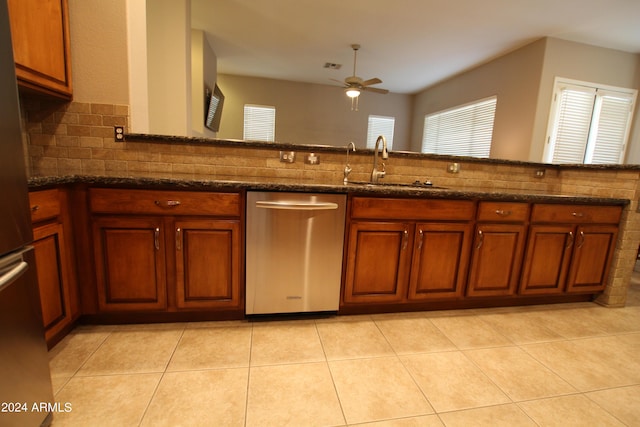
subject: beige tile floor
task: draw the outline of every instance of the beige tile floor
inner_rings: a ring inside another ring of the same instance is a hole
[[[633,281],[626,308],[606,308],[590,303],[510,308],[411,313],[262,322],[207,322],[201,323],[78,327],[49,353],[56,401],[72,404],[72,412],[55,414],[53,426],[345,426],[640,426],[640,281]]]

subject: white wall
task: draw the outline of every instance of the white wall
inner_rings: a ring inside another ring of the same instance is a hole
[[[638,80],[638,70],[640,55],[552,38],[547,38],[542,74],[540,78],[539,93],[534,126],[531,138],[531,148],[529,156],[529,160],[536,162],[542,162],[547,128],[555,77],[560,77],[605,85],[636,89],[640,88]],[[637,136],[630,139],[630,146],[627,152],[636,152]],[[640,163],[636,157],[633,162],[629,157],[625,163]],[[639,121],[637,113],[635,122]]]
[[[360,95],[358,111],[351,111],[351,103],[341,87],[335,86],[231,75],[218,74],[218,84],[225,97],[220,130],[217,137],[228,139],[243,139],[243,109],[245,104],[269,105],[276,107],[276,141],[281,142],[341,146],[345,146],[352,141],[359,147],[365,148],[369,114],[395,117],[393,150],[408,150],[411,113],[411,96],[391,93],[385,95],[365,92]]]
[[[204,126],[205,108],[205,86],[213,92],[216,83],[217,75],[217,58],[207,39],[206,34],[201,30],[195,30],[191,29],[191,69],[192,91],[191,95],[192,113],[192,136],[197,137],[206,137],[215,138],[217,133],[210,130]]]
[[[495,95],[497,99],[493,138],[490,157],[513,160],[528,160],[530,141],[538,93],[538,89],[544,54],[544,40],[539,40],[524,47],[481,66],[436,85],[416,95],[413,106],[412,143],[412,151],[420,151],[423,132],[425,115]]]

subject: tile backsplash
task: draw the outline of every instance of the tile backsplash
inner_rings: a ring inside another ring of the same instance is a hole
[[[27,162],[30,176],[91,175],[201,179],[266,178],[325,184],[342,184],[346,155],[346,142],[344,152],[319,152],[320,163],[316,165],[305,164],[301,158],[312,150],[306,147],[298,153],[298,159],[292,164],[279,162],[279,149],[163,142],[116,142],[114,138],[114,126],[128,126],[129,106],[78,102],[64,103],[25,97],[21,98],[25,127],[25,140],[28,150]],[[386,181],[403,183],[429,179],[437,186],[468,189],[474,188],[492,191],[519,189],[556,194],[598,196],[630,199],[632,203],[624,210],[619,239],[619,249],[615,255],[609,285],[600,300],[605,305],[624,305],[626,292],[640,242],[640,214],[636,213],[638,206],[640,169],[603,169],[548,166],[514,162],[460,161],[460,173],[452,174],[447,171],[452,160],[427,157],[392,155],[386,162]],[[358,181],[368,181],[372,166],[371,151],[360,150],[348,156],[353,171],[348,178]],[[544,177],[535,176],[539,170],[544,170]]]

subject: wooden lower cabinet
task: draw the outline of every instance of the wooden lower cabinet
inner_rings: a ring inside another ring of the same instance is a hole
[[[73,311],[71,303],[71,293],[70,284],[72,280],[72,274],[66,249],[67,245],[63,226],[59,223],[53,223],[34,228],[34,248],[42,313],[46,339],[50,340],[53,336],[61,331],[73,321]]]
[[[523,271],[519,293],[523,295],[547,295],[567,293],[591,293],[603,291],[607,283],[607,276],[617,241],[618,225],[622,209],[616,206],[563,205],[539,204],[533,206],[532,219],[525,255]]]
[[[73,233],[68,208],[68,195],[66,190],[50,189],[30,192],[29,197],[34,240],[32,244],[34,248],[41,308],[46,341],[50,347],[60,340],[65,332],[70,329],[80,315],[75,263],[75,252],[73,248]]]
[[[160,310],[167,308],[165,246],[164,241],[165,230],[162,218],[110,217],[95,218],[93,225],[95,263],[97,272],[98,304],[101,311],[144,310]]]
[[[567,292],[598,292],[603,290],[607,283],[607,276],[617,241],[618,226],[609,225],[585,225],[577,228],[575,245],[570,268],[567,286]]]
[[[351,223],[348,243],[345,287],[343,299],[346,303],[371,302],[400,302],[406,298],[411,258],[410,238],[413,234],[413,225],[399,222],[381,222],[357,221]]]
[[[427,300],[445,298],[457,298],[463,295],[467,272],[472,226],[467,223],[418,223],[416,228],[408,296],[408,300]]]
[[[520,272],[526,229],[525,224],[484,224],[477,224],[472,254],[466,295],[471,297],[480,296],[507,296],[515,294],[520,276]]]
[[[575,227],[570,225],[532,225],[530,229],[519,293],[525,295],[559,294],[565,291],[565,285],[575,237]]]
[[[176,220],[174,224],[175,235],[176,283],[176,305],[180,308],[196,308],[237,307],[239,303],[241,246],[240,239],[240,223],[236,220],[219,220],[199,219],[197,220]]]
[[[529,295],[538,294],[553,294],[577,292],[597,292],[603,290],[606,285],[606,277],[616,243],[618,226],[608,225],[586,225],[582,226],[564,225],[532,225],[528,243],[520,290],[521,294]]]

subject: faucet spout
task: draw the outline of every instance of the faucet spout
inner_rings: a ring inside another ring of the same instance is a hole
[[[386,139],[383,135],[379,135],[377,139],[375,145],[374,152],[373,169],[371,175],[371,183],[377,183],[379,179],[384,177],[386,173],[385,170],[385,165],[386,164],[382,163],[382,170],[378,170],[378,156],[380,144],[382,141],[382,159],[384,160],[388,159],[388,152]]]
[[[351,142],[347,145],[346,160],[346,162],[344,170],[344,175],[343,184],[348,184],[348,177],[352,170],[352,169],[349,163],[349,152],[351,148],[354,153],[356,150],[355,143]]]

